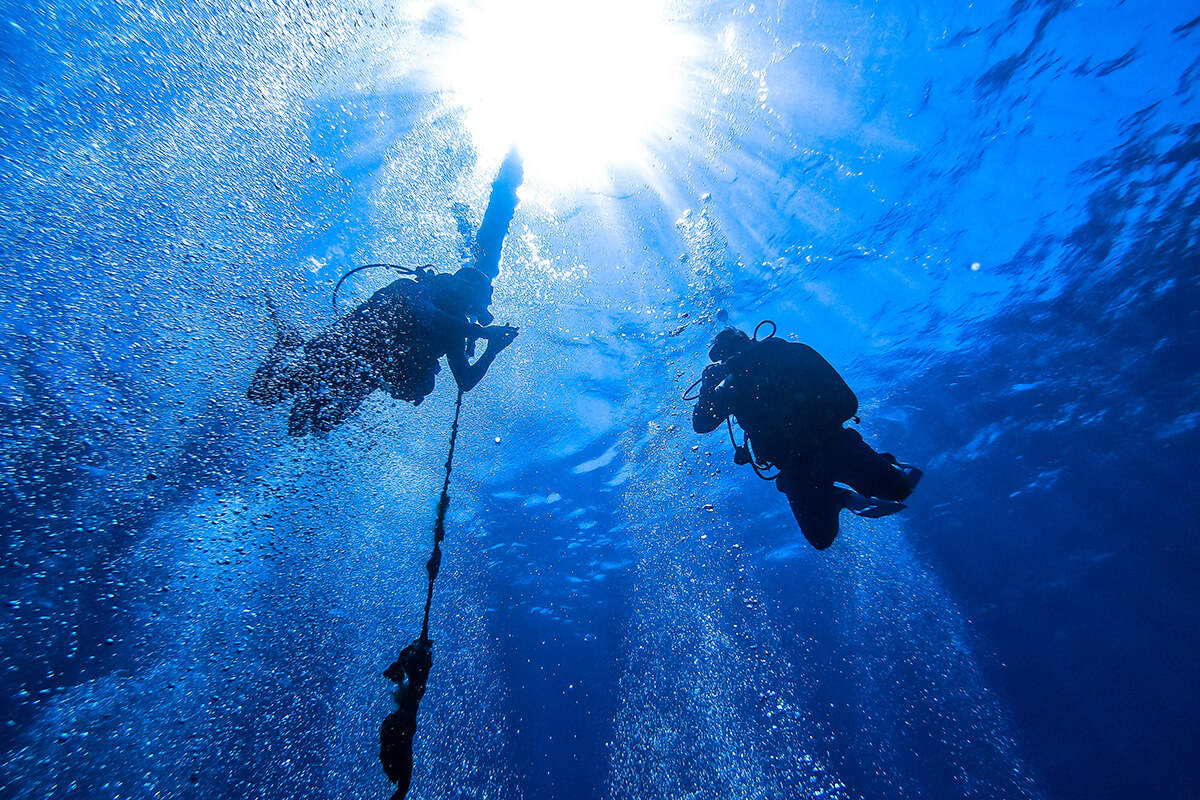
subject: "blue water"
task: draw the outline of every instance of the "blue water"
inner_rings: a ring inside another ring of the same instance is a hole
[[[1200,109],[1200,16],[1187,2],[819,3],[680,3],[670,21],[702,43],[674,131],[601,188],[539,187],[532,175],[506,248],[493,311],[523,333],[464,402],[446,552],[432,623],[436,660],[421,712],[412,798],[1186,798],[1200,793],[1194,750],[1200,738],[1200,494],[1193,487],[1200,433]],[[289,440],[282,411],[249,406],[244,389],[271,341],[262,288],[310,335],[331,321],[330,289],[345,269],[372,261],[458,265],[498,163],[443,94],[431,50],[455,37],[472,7],[291,2],[17,2],[0,6],[0,420],[2,560],[0,564],[0,796],[16,798],[384,798],[391,792],[377,761],[377,727],[391,705],[382,670],[417,632],[429,541],[454,401],[448,373],[419,409],[377,395],[327,439]],[[764,318],[823,353],[859,394],[864,436],[927,472],[906,513],[881,520],[848,519],[830,551],[808,548],[779,494],[734,464],[725,435],[693,435],[683,395],[725,319],[748,330]],[[360,299],[389,277],[375,272],[349,286]]]

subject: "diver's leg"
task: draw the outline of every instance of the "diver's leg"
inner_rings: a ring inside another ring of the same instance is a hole
[[[291,436],[303,436],[309,434],[311,427],[311,422],[314,412],[315,401],[311,393],[306,391],[295,395],[287,420],[287,433]]]
[[[377,383],[365,361],[346,351],[335,338],[317,337],[305,347],[306,372],[302,384],[295,392],[295,398],[288,421],[288,434],[299,437],[309,433],[324,435],[357,411],[365,397],[375,390]]]
[[[810,471],[782,470],[776,482],[777,489],[786,495],[795,518],[805,538],[819,551],[831,546],[839,531],[839,513],[842,507],[841,499],[830,481],[823,480]]]
[[[374,387],[359,385],[331,387],[326,383],[310,387],[296,394],[288,420],[288,434],[294,436],[302,436],[310,433],[323,436],[352,415],[360,406],[364,398],[372,391]]]
[[[313,426],[315,432],[328,433],[335,427],[343,422],[358,410],[363,400],[371,390],[364,387],[354,387],[352,391],[337,397],[333,400],[321,406],[314,417]]]
[[[880,454],[865,443],[859,433],[852,429],[843,429],[837,437],[830,454],[834,480],[847,484],[862,495],[887,501],[902,501],[910,495],[921,475],[920,471],[908,465],[907,470],[896,462],[890,454]]]
[[[247,397],[253,403],[259,405],[272,405],[281,401],[296,392],[304,385],[308,369],[303,352],[289,351],[274,347],[269,353],[267,357],[257,369],[247,390]]]
[[[263,363],[257,369],[247,392],[248,400],[259,405],[271,405],[279,402],[299,390],[307,380],[313,366],[304,352],[297,352],[305,343],[302,335],[297,328],[282,319],[268,292],[264,288],[263,293],[275,332],[276,339]]]

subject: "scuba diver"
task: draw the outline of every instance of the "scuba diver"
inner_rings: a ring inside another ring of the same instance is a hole
[[[255,374],[248,391],[249,400],[260,405],[272,405],[290,398],[293,404],[288,419],[288,434],[327,433],[351,415],[371,392],[381,388],[397,399],[419,405],[434,388],[435,377],[440,371],[440,358],[445,356],[460,389],[465,392],[477,386],[498,354],[514,340],[519,330],[510,326],[489,326],[492,288],[485,274],[470,266],[451,274],[418,269],[414,279],[400,278],[379,290],[330,329],[299,345],[296,329],[276,321],[277,342]],[[476,338],[488,341],[484,353],[471,364],[468,350]]]
[[[750,463],[757,473],[760,468],[777,467],[776,488],[785,495],[804,536],[817,550],[829,547],[837,536],[840,510],[845,509],[863,517],[881,517],[900,511],[922,475],[919,469],[873,450],[856,431],[842,426],[857,414],[858,399],[834,368],[809,346],[770,336],[759,341],[734,328],[726,328],[717,335],[708,354],[713,363],[704,368],[693,414],[693,429],[698,433],[710,433],[726,420],[733,437],[731,415],[746,433],[742,446],[735,445],[735,464]]]
[[[475,264],[449,274],[422,267],[385,286],[327,330],[306,342],[296,328],[283,321],[268,296],[268,309],[276,331],[276,342],[252,379],[247,395],[251,402],[265,406],[291,399],[288,427],[289,435],[325,434],[354,413],[369,394],[380,388],[396,399],[419,405],[433,389],[443,355],[462,393],[478,385],[499,353],[517,337],[518,329],[508,325],[491,326],[492,280],[498,276],[502,245],[518,201],[516,192],[524,177],[520,156],[513,150],[501,165],[474,247]],[[486,340],[486,350],[472,363],[475,341]]]
[[[392,800],[403,800],[408,791],[411,780],[413,763],[412,743],[415,734],[418,705],[425,691],[429,673],[432,666],[432,642],[423,637],[404,648],[397,659],[384,671],[384,676],[399,686],[393,695],[397,708],[385,718],[380,731],[380,759],[387,778],[397,786]]]

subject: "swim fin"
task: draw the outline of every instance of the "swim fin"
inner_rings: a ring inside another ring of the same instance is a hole
[[[840,493],[843,508],[858,516],[866,518],[879,518],[896,513],[908,507],[904,504],[899,502],[867,497],[857,492],[847,489],[841,489]]]
[[[896,466],[900,468],[909,484],[910,491],[916,488],[923,475],[923,471],[911,464],[896,462]]]
[[[304,344],[304,338],[298,328],[282,318],[269,292],[264,287],[262,291],[271,321],[275,330],[276,340],[273,350],[286,352],[297,349]]]

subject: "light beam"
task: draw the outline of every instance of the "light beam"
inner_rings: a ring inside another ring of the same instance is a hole
[[[494,159],[515,144],[524,156],[531,180],[561,186],[603,184],[613,168],[646,165],[653,141],[670,137],[683,108],[688,63],[699,47],[679,24],[670,24],[655,0],[485,0],[461,8],[461,37],[447,50],[441,69],[451,101],[465,109],[467,124],[482,158]]]

